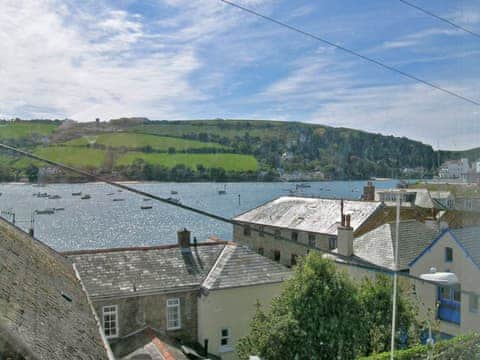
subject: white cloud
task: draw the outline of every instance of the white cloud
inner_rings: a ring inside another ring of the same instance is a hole
[[[239,20],[233,21],[232,12],[225,12],[225,7],[218,3],[206,0],[189,2],[168,0],[168,4],[173,7],[178,6],[180,15],[171,19],[174,30],[167,32],[157,33],[148,31],[142,21],[142,16],[111,8],[101,3],[91,2],[70,4],[53,0],[8,0],[2,4],[0,15],[0,41],[2,48],[0,59],[0,117],[69,117],[83,122],[98,117],[106,119],[121,116],[135,115],[156,118],[179,118],[188,103],[207,99],[211,95],[206,91],[202,91],[202,85],[207,89],[213,84],[191,84],[191,75],[205,67],[197,53],[200,42],[204,42],[236,25]],[[212,81],[219,81],[219,73],[212,75]]]

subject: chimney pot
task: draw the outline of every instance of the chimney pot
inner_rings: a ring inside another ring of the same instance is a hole
[[[189,249],[190,245],[190,231],[188,231],[185,227],[184,229],[177,232],[177,236],[178,242],[179,247],[183,250],[184,249]]]

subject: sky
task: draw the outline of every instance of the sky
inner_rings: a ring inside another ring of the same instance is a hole
[[[480,107],[466,102],[408,79],[324,44],[245,13],[218,0],[95,0],[2,0],[0,15],[0,118],[68,118],[80,121],[106,120],[120,117],[141,116],[156,120],[223,118],[285,120],[354,128],[382,134],[408,137],[444,149],[460,150],[480,146]],[[236,0],[238,4],[246,6],[423,79],[480,102],[480,38],[456,29],[396,0],[309,0]],[[477,0],[440,2],[432,0],[410,0],[415,4],[480,34],[480,8]]]

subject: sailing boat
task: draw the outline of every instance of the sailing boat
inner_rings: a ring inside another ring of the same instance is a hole
[[[226,188],[226,184],[224,184],[224,189],[222,190],[218,190],[218,194],[221,195],[225,195],[227,193]]]

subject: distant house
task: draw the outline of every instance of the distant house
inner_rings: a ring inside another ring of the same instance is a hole
[[[443,197],[439,199],[439,196],[448,196],[448,194],[437,192],[434,195],[438,197],[432,196],[431,192],[427,189],[403,189],[400,191],[397,189],[377,189],[375,192],[375,200],[383,202],[388,206],[396,206],[397,195],[401,197],[401,206],[406,207],[419,207],[429,209],[436,208],[440,209],[443,208]]]
[[[77,269],[97,312],[100,316],[105,334],[117,356],[122,357],[137,351],[138,342],[131,340],[131,336],[150,329],[161,335],[161,341],[179,344],[203,356],[206,349],[211,354],[233,359],[235,342],[247,334],[249,322],[254,313],[257,300],[268,306],[273,298],[280,293],[282,283],[290,274],[289,270],[239,245],[220,241],[212,241],[204,243],[191,242],[189,231],[179,231],[179,245],[136,248],[88,250],[66,253]]]
[[[440,331],[445,334],[453,336],[469,332],[480,332],[480,227],[476,226],[459,229],[447,229],[439,235],[409,264],[411,274],[417,276],[435,271],[442,272],[453,272],[458,278],[459,284],[452,287],[436,286],[416,281],[416,291],[418,298],[422,299],[419,310],[426,317],[430,317],[432,321],[439,320]]]
[[[108,344],[102,335],[100,325],[71,263],[61,255],[0,217],[0,359],[49,359],[53,360],[76,359],[113,359]]]
[[[463,158],[459,160],[453,160],[447,161],[441,165],[439,172],[439,177],[443,179],[461,179],[463,174],[467,174],[470,168],[469,162],[467,158]]]
[[[233,240],[246,246],[262,255],[288,266],[296,265],[297,257],[306,254],[308,249],[302,244],[322,249],[331,250],[337,248],[337,229],[340,223],[342,213],[351,215],[353,231],[359,230],[366,224],[367,220],[380,210],[381,202],[365,201],[352,201],[348,200],[283,196],[235,217],[233,220],[237,223],[234,227]],[[282,238],[290,239],[288,241],[282,240]]]

